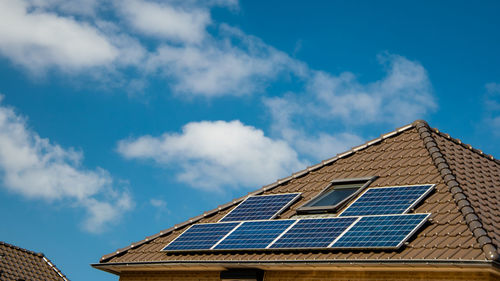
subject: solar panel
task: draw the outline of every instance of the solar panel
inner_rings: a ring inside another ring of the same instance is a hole
[[[300,193],[290,193],[288,194],[265,195],[261,196],[250,196],[224,217],[219,222],[236,221],[263,220],[272,219],[297,199],[300,195]]]
[[[230,234],[222,240],[219,244],[214,247],[214,249],[264,249],[282,233],[296,221],[294,220],[271,220],[267,221],[248,221],[243,223]]]
[[[214,245],[237,226],[241,223],[235,222],[231,223],[200,224],[193,225],[174,240],[167,245],[163,250],[181,251],[184,250],[197,250],[210,249]]]
[[[358,219],[355,217],[346,217],[342,218],[329,218],[307,219],[301,219],[294,225],[268,248],[276,248],[280,249],[289,248],[327,248],[337,237]]]
[[[339,216],[357,216],[372,215],[395,214],[401,214],[406,213],[409,209],[415,205],[431,191],[434,185],[417,185],[413,186],[402,186],[392,187],[370,188],[356,200],[345,210]]]
[[[398,248],[421,226],[425,223],[430,214],[406,214],[402,215],[367,216],[361,218],[336,241],[333,243],[332,248]]]

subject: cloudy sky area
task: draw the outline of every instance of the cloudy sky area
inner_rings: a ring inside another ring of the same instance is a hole
[[[91,269],[88,265],[108,253],[226,202],[417,119],[424,119],[434,126],[498,158],[500,154],[500,57],[494,46],[500,44],[498,4],[485,1],[474,7],[459,2],[453,6],[429,2],[416,6],[389,1],[375,5],[370,0],[351,3],[310,3],[270,1],[265,2],[226,0],[153,1],[133,0],[103,2],[95,0],[0,0],[0,208],[6,227],[0,228],[0,240],[45,253],[73,280],[115,280],[114,276]]]

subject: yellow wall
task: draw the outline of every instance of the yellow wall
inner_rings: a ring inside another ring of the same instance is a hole
[[[383,271],[360,271],[352,272],[330,271],[266,271],[264,281],[324,281],[329,280],[344,281],[389,280],[399,280],[403,281],[410,280],[434,281],[457,280],[463,281],[467,280],[490,281],[498,281],[500,278],[488,272],[409,272],[399,271],[395,272]],[[125,273],[120,277],[120,281],[171,281],[175,280],[184,281],[219,281],[220,273],[212,271],[200,272],[192,272],[184,271],[182,272],[135,272]]]
[[[398,280],[402,281],[411,280],[427,280],[431,281],[458,280],[479,280],[488,281],[499,280],[497,279],[493,279],[494,276],[487,272],[410,272],[398,271],[394,272],[382,271],[365,271],[349,272],[327,271],[305,271],[307,272],[293,271],[286,272],[280,271],[272,271],[266,272],[265,281],[318,281],[329,280],[344,281],[389,280]]]

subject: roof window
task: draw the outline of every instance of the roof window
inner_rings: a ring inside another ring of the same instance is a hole
[[[318,195],[307,202],[297,210],[300,213],[328,213],[337,212],[340,208],[344,206],[354,198],[373,182],[378,177],[368,177],[366,178],[345,179],[339,180],[334,180]]]

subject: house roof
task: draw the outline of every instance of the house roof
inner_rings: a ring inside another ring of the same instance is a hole
[[[382,263],[399,262],[419,263],[490,262],[497,264],[500,251],[500,161],[435,129],[431,129],[425,121],[419,120],[386,134],[290,176],[201,215],[102,257],[97,267],[104,265],[136,264],[231,263],[301,263],[348,262],[357,261]],[[197,223],[213,223],[220,219],[249,195],[258,195],[301,192],[303,197],[276,219],[286,219],[296,215],[297,208],[321,192],[332,180],[339,179],[379,176],[370,186],[384,186],[426,184],[436,184],[435,189],[425,200],[415,207],[414,213],[431,213],[429,223],[415,235],[400,250],[338,250],[254,251],[171,253],[160,252],[163,248],[191,225]]]
[[[17,281],[21,280],[28,281],[48,280],[57,281],[68,281],[64,274],[42,253],[38,253],[31,251],[0,241],[0,280],[5,281]]]

